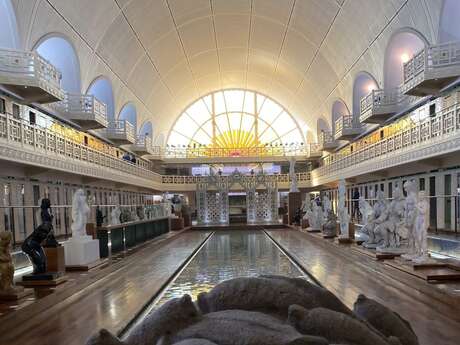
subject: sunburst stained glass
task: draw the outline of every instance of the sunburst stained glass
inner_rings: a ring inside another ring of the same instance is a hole
[[[295,119],[280,105],[271,99],[261,94],[245,90],[225,90],[212,93],[196,101],[179,116],[170,132],[167,143],[171,147],[197,147],[209,149],[215,149],[220,148],[236,150],[257,147],[269,147],[285,145],[301,144],[305,140]]]

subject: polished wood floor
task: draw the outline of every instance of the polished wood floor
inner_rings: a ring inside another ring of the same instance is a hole
[[[82,278],[35,302],[0,318],[0,345],[83,345],[88,337],[102,327],[106,328],[115,333],[120,331],[142,310],[144,306],[153,296],[157,294],[189,257],[204,241],[211,232],[185,232],[166,241],[155,241],[145,246],[132,255],[116,264],[101,270],[94,274],[89,273],[86,279]]]
[[[421,345],[460,345],[460,289],[458,283],[434,285],[428,283],[421,279],[386,265],[382,262],[378,262],[367,256],[353,251],[350,246],[336,244],[332,241],[325,240],[310,234],[294,230],[267,230],[268,234],[324,286],[338,296],[351,309],[359,293],[363,293],[367,296],[373,298],[399,313],[403,317],[410,321],[418,335]]]

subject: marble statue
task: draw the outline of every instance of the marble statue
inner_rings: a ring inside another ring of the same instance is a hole
[[[407,238],[408,242],[407,247],[407,252],[401,256],[404,259],[411,260],[415,257],[416,253],[415,244],[415,228],[417,212],[418,197],[416,184],[414,180],[404,182],[404,188],[407,194],[405,203],[404,218],[404,225],[406,229],[407,233]]]
[[[72,234],[72,239],[76,239],[88,236],[86,235],[86,225],[89,217],[90,209],[87,202],[86,195],[83,189],[78,189],[75,193],[73,197],[72,204],[72,222],[71,226]]]
[[[309,216],[308,220],[309,224],[309,228],[306,230],[315,231],[320,231],[322,227],[324,220],[323,211],[321,206],[318,206],[315,200],[311,200],[311,212],[309,212]]]
[[[324,195],[322,200],[323,212],[325,217],[327,218],[328,214],[329,214],[329,210],[332,210],[332,205],[330,200],[327,195]]]
[[[272,276],[240,277],[221,282],[209,291],[200,293],[195,301],[188,295],[171,299],[150,313],[126,334],[123,341],[105,329],[101,330],[87,341],[86,345],[116,344],[121,345],[166,344],[189,345],[214,345],[218,344],[235,345],[309,345],[345,344],[368,345],[419,345],[418,339],[409,322],[377,302],[360,295],[354,306],[355,311],[351,310],[329,291],[304,279],[270,275]]]
[[[337,234],[337,219],[332,209],[328,210],[327,218],[322,230],[323,234],[323,236],[328,237],[335,237]]]
[[[402,245],[403,240],[407,239],[407,231],[405,227],[404,215],[405,207],[405,201],[403,193],[398,184],[395,188],[393,195],[393,199],[387,208],[380,217],[382,221],[375,227],[375,232],[381,235],[384,241],[377,247],[377,250],[381,252],[396,253],[400,254],[406,251],[406,246]]]
[[[349,238],[349,224],[350,218],[347,207],[345,202],[346,198],[346,189],[345,180],[341,179],[339,182],[338,191],[338,204],[337,208],[338,212],[338,219],[340,226],[340,238]]]
[[[15,288],[13,283],[14,275],[14,267],[10,250],[10,246],[12,239],[12,233],[9,231],[1,231],[0,234],[0,295],[10,294],[15,292]]]
[[[290,192],[299,192],[298,185],[297,176],[295,172],[295,166],[296,162],[295,157],[291,156],[289,159],[290,166],[289,167],[290,187]]]
[[[369,202],[365,200],[364,196],[360,196],[358,204],[359,206],[359,211],[362,216],[362,226],[359,232],[359,238],[365,242],[369,240],[369,232],[373,232],[375,220],[373,207],[369,203]]]
[[[383,191],[377,191],[377,199],[375,203],[372,208],[372,212],[368,218],[366,226],[361,229],[362,232],[366,234],[368,238],[363,244],[364,247],[374,249],[382,243],[383,237],[379,233],[375,231],[378,225],[386,221],[387,215],[386,211],[388,207],[388,203],[384,196]]]
[[[120,222],[121,210],[119,204],[118,206],[117,204],[111,212],[111,216],[110,225],[116,225],[120,224]]]
[[[413,261],[417,263],[422,263],[430,261],[428,253],[427,242],[427,235],[429,224],[429,203],[425,195],[425,191],[420,191],[418,197],[418,201],[416,206],[415,227],[415,253]]]

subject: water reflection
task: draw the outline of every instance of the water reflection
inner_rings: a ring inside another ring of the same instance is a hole
[[[247,276],[257,276],[261,274],[275,274],[293,277],[302,277],[310,281],[309,277],[304,275],[273,243],[262,231],[218,231],[212,236],[184,270],[166,290],[155,305],[157,307],[172,298],[179,297],[185,294],[189,294],[195,299],[200,292],[208,291],[219,282],[236,277]]]

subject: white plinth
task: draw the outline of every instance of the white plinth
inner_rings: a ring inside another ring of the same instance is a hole
[[[65,252],[65,262],[67,266],[75,266],[86,265],[91,263],[100,259],[99,240],[95,240],[90,236],[82,236],[84,237],[73,238],[66,242],[64,242]]]

